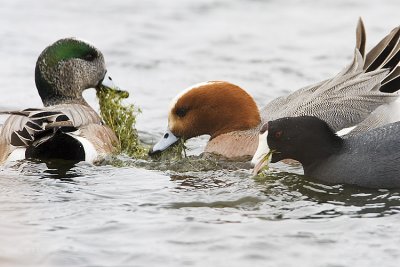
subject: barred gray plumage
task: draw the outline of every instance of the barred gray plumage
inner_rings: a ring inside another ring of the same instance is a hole
[[[400,87],[400,69],[399,65],[400,53],[400,27],[396,28],[380,42],[365,56],[364,52],[366,39],[363,23],[360,19],[357,29],[357,43],[352,63],[332,78],[301,89],[287,96],[280,97],[272,101],[260,111],[263,123],[280,118],[307,115],[315,116],[327,122],[334,131],[360,124],[352,131],[351,135],[387,124],[400,119],[400,114],[395,118],[388,110],[387,104],[393,103],[398,97],[397,91]]]

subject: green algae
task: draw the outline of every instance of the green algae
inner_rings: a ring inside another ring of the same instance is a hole
[[[97,92],[97,96],[99,100],[100,108],[100,114],[105,124],[109,126],[115,133],[119,141],[118,148],[119,153],[123,153],[130,157],[138,159],[144,159],[148,158],[148,148],[141,143],[135,126],[136,124],[136,118],[141,112],[139,108],[132,104],[126,104],[122,102],[129,97],[129,93],[126,91],[106,87],[102,86]],[[164,151],[152,156],[151,159],[159,161],[178,161],[186,158],[186,147],[183,140],[181,140]]]
[[[122,103],[123,100],[129,97],[129,93],[125,91],[112,89],[107,87],[102,86],[97,92],[97,96],[99,100],[100,108],[100,114],[105,124],[109,126],[115,133],[119,141],[118,148],[119,152],[135,158],[143,158],[147,156],[148,149],[141,144],[135,125],[136,125],[136,116],[141,112],[139,108],[135,107],[135,105]]]
[[[257,174],[254,174],[253,172],[253,177],[256,179],[264,179],[270,176],[270,170],[269,165],[266,165],[264,166],[259,170]]]
[[[99,165],[111,165],[115,167],[134,167],[143,169],[165,171],[171,174],[182,174],[215,171],[226,170],[247,170],[248,173],[251,166],[249,162],[238,162],[226,160],[215,155],[186,156],[186,158],[178,159],[177,158],[171,159],[169,158],[161,160],[155,159],[156,160],[146,159],[136,159],[130,158],[125,155],[113,155],[105,158]]]
[[[180,139],[173,145],[169,147],[165,150],[161,152],[151,156],[154,160],[165,161],[167,160],[172,161],[180,160],[186,158],[187,158],[186,151],[185,141],[182,139]]]

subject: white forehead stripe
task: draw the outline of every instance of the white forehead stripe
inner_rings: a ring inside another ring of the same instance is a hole
[[[216,83],[220,83],[223,81],[208,81],[206,82],[202,82],[191,86],[185,89],[175,96],[173,100],[171,101],[170,106],[170,111],[174,107],[180,98],[188,92],[193,89],[198,89],[203,86],[212,84]]]

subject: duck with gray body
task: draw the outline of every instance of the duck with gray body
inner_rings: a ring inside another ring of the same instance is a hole
[[[231,159],[246,159],[253,155],[253,162],[260,160],[263,156],[264,151],[256,150],[258,133],[264,123],[279,118],[309,115],[318,117],[324,120],[336,131],[357,127],[349,134],[354,135],[395,121],[400,120],[400,101],[396,92],[400,89],[400,69],[398,65],[400,57],[400,27],[395,28],[367,53],[365,49],[366,43],[365,28],[360,18],[356,33],[356,47],[353,62],[334,77],[310,86],[305,87],[285,96],[280,97],[270,102],[260,110],[256,107],[251,109],[249,105],[241,106],[245,101],[227,100],[229,95],[233,95],[238,89],[230,83],[225,83],[226,93],[219,93],[222,86],[215,86],[215,82],[205,83],[192,87],[180,94],[173,100],[169,113],[168,130],[150,152],[151,155],[163,151],[174,144],[179,139],[186,140],[206,133],[212,137],[205,148],[205,153],[215,153]],[[243,121],[252,117],[245,114],[250,111],[253,116],[256,112],[260,119],[258,123],[247,124]],[[218,110],[220,116],[215,116],[214,112],[203,112],[199,110]],[[186,125],[177,130],[174,126],[177,122]],[[213,122],[214,130],[210,131],[209,122]],[[212,100],[202,101],[208,95]],[[222,116],[227,114],[238,114],[238,116]],[[199,89],[203,89],[201,94],[194,93]],[[242,99],[247,98],[247,93],[242,95]],[[195,103],[202,103],[201,109]],[[186,101],[181,99],[186,95]],[[218,102],[217,106],[212,102]]]
[[[317,117],[324,120],[336,131],[349,127],[358,126],[350,133],[353,135],[396,121],[400,119],[400,112],[390,114],[387,110],[394,105],[397,110],[399,100],[397,92],[400,88],[400,25],[394,29],[366,54],[365,52],[366,36],[364,26],[360,19],[357,29],[357,43],[352,63],[332,78],[301,89],[289,95],[278,98],[269,103],[262,111],[265,115],[265,122],[285,117],[291,117],[308,115]],[[384,108],[376,110],[379,106]]]
[[[333,78],[324,81],[318,84],[301,89],[288,96],[278,98],[268,104],[261,112],[264,119],[262,123],[286,117],[307,116],[314,116],[323,120],[335,131],[340,135],[347,137],[354,136],[372,129],[400,120],[400,99],[398,93],[400,86],[400,26],[394,29],[365,55],[366,36],[363,24],[360,19],[357,29],[357,43],[352,63]],[[251,161],[254,165],[270,152],[264,138],[269,133],[263,133],[259,139],[259,145]]]
[[[91,162],[95,161],[106,155],[116,151],[117,138],[112,130],[103,123],[100,117],[88,104],[82,96],[83,91],[89,88],[100,89],[102,85],[109,87],[114,87],[106,74],[104,58],[101,52],[93,46],[83,41],[72,38],[66,38],[53,43],[42,52],[38,58],[35,70],[36,87],[45,107],[38,109],[28,109],[21,111],[9,111],[0,113],[12,115],[5,122],[1,130],[0,139],[0,164],[7,160],[13,160],[25,158],[53,159],[52,158],[78,161],[85,160]]]
[[[284,118],[269,122],[266,127],[268,131],[267,141],[272,153],[272,163],[285,159],[293,159],[299,161],[303,166],[305,176],[329,183],[335,183],[349,184],[373,188],[400,188],[400,122],[389,124],[358,135],[345,138],[338,137],[327,123],[315,117],[303,116],[299,117]]]

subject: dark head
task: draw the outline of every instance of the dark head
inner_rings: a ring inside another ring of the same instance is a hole
[[[271,162],[274,163],[284,159],[293,159],[298,161],[304,165],[310,164],[314,162],[325,158],[333,154],[341,147],[342,139],[336,135],[327,123],[315,117],[307,116],[303,116],[301,117],[296,117],[284,118],[269,122],[267,126],[268,130],[267,142],[271,151],[273,151]]]
[[[91,88],[98,88],[105,76],[106,70],[104,58],[101,52],[91,45],[83,41],[71,38],[67,38],[59,40],[46,48],[40,55],[37,61],[35,71],[35,80],[38,91],[44,105],[46,106],[65,103],[86,103],[82,96],[82,92],[86,89]]]

